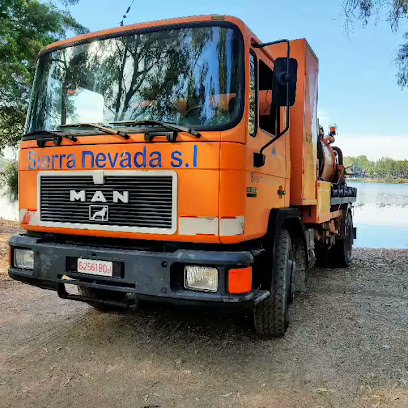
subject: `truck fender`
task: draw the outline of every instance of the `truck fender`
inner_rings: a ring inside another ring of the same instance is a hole
[[[314,233],[313,229],[307,229],[303,223],[300,210],[295,208],[286,208],[284,209],[273,209],[270,213],[268,225],[268,230],[266,240],[269,244],[269,254],[274,260],[275,252],[275,238],[281,229],[283,228],[289,231],[292,240],[299,250],[295,278],[295,287],[297,291],[303,291],[305,288],[305,269],[313,267],[315,262],[314,245]],[[264,282],[265,286],[270,288],[271,276],[267,276]]]

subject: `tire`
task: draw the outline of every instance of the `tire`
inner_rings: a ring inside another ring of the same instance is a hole
[[[254,314],[255,331],[262,337],[283,337],[289,324],[289,307],[292,302],[294,293],[292,272],[293,258],[292,243],[290,235],[287,230],[283,229],[277,235],[275,243],[275,259],[266,267],[270,270],[266,271],[272,274],[271,295],[255,307]]]
[[[78,286],[78,291],[81,296],[87,297],[92,299],[101,300],[122,300],[126,297],[126,293],[110,291],[98,289],[90,288],[82,286]],[[116,309],[111,305],[107,305],[90,302],[86,302],[91,306],[100,311],[108,311]]]
[[[331,250],[327,247],[319,244],[316,244],[315,248],[316,260],[316,265],[322,267],[327,267],[332,266],[333,263],[331,258],[332,254]]]
[[[306,249],[302,240],[300,237],[292,239],[292,245],[293,257],[296,263],[296,267],[294,271],[293,270],[294,276],[292,277],[294,284],[294,288],[295,294],[298,292],[306,292],[306,271],[308,267],[308,261],[307,256]]]
[[[351,213],[347,212],[345,219],[344,232],[344,239],[338,240],[332,249],[333,253],[333,258],[337,266],[345,267],[349,266],[352,260],[353,233],[353,223]]]

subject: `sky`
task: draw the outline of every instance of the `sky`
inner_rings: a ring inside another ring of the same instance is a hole
[[[206,14],[228,14],[241,18],[263,42],[286,38],[306,38],[319,58],[319,122],[327,129],[329,124],[336,123],[339,129],[336,142],[347,156],[365,155],[373,161],[384,156],[396,159],[408,159],[408,127],[405,122],[408,115],[408,88],[403,90],[397,85],[396,78],[397,69],[394,60],[398,47],[403,41],[403,33],[408,30],[408,25],[401,26],[399,32],[393,33],[386,22],[374,22],[363,28],[360,22],[355,22],[351,30],[345,30],[345,18],[342,8],[343,0],[293,0],[289,1],[259,0],[208,0],[204,1],[158,0],[147,1],[134,0],[124,24],[130,24],[167,18]],[[73,17],[92,31],[118,26],[122,17],[132,0],[79,0],[78,4],[69,8]]]

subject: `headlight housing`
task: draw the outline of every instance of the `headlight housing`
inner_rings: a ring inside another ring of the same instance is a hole
[[[14,251],[14,266],[18,268],[24,269],[28,269],[33,270],[34,268],[34,253],[32,250],[28,249],[15,248]]]
[[[218,272],[217,268],[212,267],[191,265],[186,265],[184,268],[184,286],[186,289],[205,292],[217,292],[218,288]]]

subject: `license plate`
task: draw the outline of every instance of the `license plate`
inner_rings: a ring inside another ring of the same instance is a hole
[[[84,259],[80,258],[77,262],[77,268],[78,272],[83,273],[104,276],[111,277],[113,270],[113,266],[112,262],[98,260],[90,259]]]

